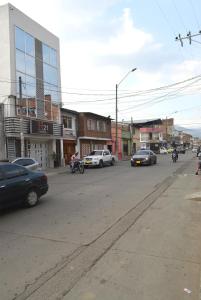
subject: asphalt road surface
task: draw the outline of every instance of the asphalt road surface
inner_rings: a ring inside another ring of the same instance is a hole
[[[152,166],[144,167],[131,167],[129,161],[120,162],[114,166],[101,169],[87,169],[84,174],[71,174],[68,168],[64,174],[49,177],[50,188],[48,194],[43,197],[38,205],[31,209],[16,208],[0,212],[0,294],[2,300],[40,299],[41,296],[34,296],[36,291],[40,290],[48,280],[60,272],[67,264],[86,250],[89,245],[96,245],[91,254],[94,260],[105,253],[111,243],[124,233],[129,226],[128,215],[144,199],[151,197],[158,197],[154,193],[160,192],[160,188],[170,181],[172,176],[175,172],[179,173],[188,161],[192,160],[193,155],[189,152],[184,155],[180,154],[178,163],[172,163],[170,155],[158,155],[158,163]],[[83,275],[80,270],[70,278],[69,286]],[[125,220],[125,224],[121,224],[121,228],[113,226],[119,222]],[[116,231],[111,233],[108,239],[104,239],[113,227]],[[95,244],[98,240],[102,241],[100,247]],[[47,295],[46,299],[54,299]],[[89,257],[90,253],[85,255]]]

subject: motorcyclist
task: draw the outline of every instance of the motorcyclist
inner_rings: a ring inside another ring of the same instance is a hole
[[[74,153],[71,157],[71,166],[73,169],[76,165],[77,164],[79,163],[79,156],[78,158],[79,152]]]
[[[176,155],[176,160],[178,160],[178,153],[175,147],[172,153],[172,160]]]
[[[200,153],[199,151],[198,156],[197,169],[195,174],[198,175],[199,174],[199,170],[201,170],[201,151]]]
[[[200,151],[201,153],[200,145],[197,149],[197,156],[198,158]]]

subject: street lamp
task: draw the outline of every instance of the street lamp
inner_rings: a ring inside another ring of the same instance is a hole
[[[121,80],[115,87],[116,87],[116,141],[115,145],[116,151],[116,156],[118,160],[118,88],[119,86],[129,74],[129,73],[133,72],[137,70],[137,68],[134,68],[128,72]]]

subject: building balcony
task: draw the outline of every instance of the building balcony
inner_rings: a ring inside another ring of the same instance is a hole
[[[63,138],[66,139],[64,138],[68,139],[66,138],[72,139],[76,139],[77,138],[77,134],[75,129],[71,129],[63,128]]]
[[[20,136],[20,133],[27,134],[48,135],[59,136],[63,136],[63,127],[61,124],[35,119],[27,119],[25,118],[21,119],[18,117],[6,117],[4,120],[4,125],[5,135],[9,137],[14,136]],[[49,127],[49,129],[47,125],[51,125]],[[31,123],[34,122],[34,124]]]
[[[163,128],[158,128],[160,127],[155,128],[151,128],[147,127],[148,128],[140,128],[140,133],[162,133],[163,132]]]

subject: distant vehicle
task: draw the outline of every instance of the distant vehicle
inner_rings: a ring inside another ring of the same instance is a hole
[[[197,148],[193,147],[195,148],[192,148],[192,153],[197,153]]]
[[[35,159],[27,157],[19,157],[21,158],[17,158],[11,162],[14,163],[18,165],[23,166],[28,169],[31,170],[41,170],[41,168],[39,164]]]
[[[109,151],[110,150],[94,150],[88,155],[84,157],[84,165],[85,167],[92,166],[98,166],[101,168],[105,166],[105,165],[109,165],[113,166],[115,162],[115,158],[114,157]]]
[[[184,154],[185,154],[185,150],[186,151],[184,147],[182,146],[178,146],[180,147],[177,147],[176,151],[177,149],[177,153]]]
[[[172,153],[174,149],[175,148],[171,147],[167,149],[167,153]]]
[[[167,154],[168,153],[166,148],[164,147],[160,147],[160,154]]]
[[[132,156],[131,161],[131,166],[144,165],[149,165],[156,164],[157,162],[157,157],[155,153],[153,151],[149,150],[139,150]]]
[[[27,207],[31,207],[35,206],[38,202],[39,198],[43,195],[48,191],[48,187],[47,176],[42,172],[37,171],[34,172],[23,167],[15,164],[9,163],[0,163],[0,208],[11,206],[15,204],[22,203],[26,205]]]

